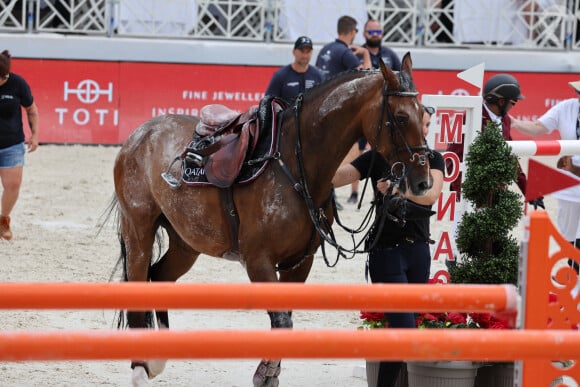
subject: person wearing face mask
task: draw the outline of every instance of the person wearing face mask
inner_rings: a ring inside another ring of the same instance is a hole
[[[370,18],[365,24],[363,32],[363,35],[365,39],[365,43],[362,47],[366,48],[370,54],[371,63],[373,68],[378,69],[379,67],[379,58],[381,58],[387,67],[388,67],[395,71],[400,71],[401,67],[401,63],[397,54],[391,48],[382,45],[383,32],[381,24],[377,21]]]
[[[444,163],[442,155],[436,151],[431,151],[428,160],[433,181],[431,188],[423,196],[415,196],[409,190],[397,192],[396,185],[392,190],[393,197],[388,191],[392,182],[390,177],[385,177],[391,169],[386,159],[372,149],[365,152],[350,163],[340,166],[331,182],[336,188],[370,176],[376,205],[377,220],[381,214],[388,214],[395,203],[405,208],[404,222],[395,216],[384,216],[384,220],[376,221],[369,242],[370,248],[367,266],[372,283],[428,283],[431,265],[430,242],[430,217],[435,213],[431,211],[432,206],[438,199],[442,191],[444,174]],[[377,387],[393,386],[396,382],[402,366],[402,362],[380,362]],[[416,328],[416,313],[411,312],[399,313],[388,312],[386,315],[389,328]],[[435,111],[432,107],[422,106],[422,129],[424,137],[428,134],[430,118]]]
[[[363,31],[363,35],[366,43],[361,46],[369,51],[372,68],[377,69],[380,67],[379,62],[381,59],[385,65],[395,71],[400,71],[401,67],[401,63],[399,58],[393,50],[383,45],[382,44],[383,31],[379,22],[370,18],[365,24]],[[351,194],[346,203],[355,204],[358,202],[358,194],[359,182],[356,181],[351,184]],[[357,152],[359,156],[365,151],[367,144],[366,138],[361,137],[357,143],[353,146],[352,152]]]

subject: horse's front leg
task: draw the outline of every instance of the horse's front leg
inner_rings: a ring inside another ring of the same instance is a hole
[[[255,372],[253,379],[254,387],[275,387],[279,385],[279,381],[278,377],[281,370],[281,359],[275,360],[262,360]],[[280,272],[280,282],[305,282],[307,278],[311,268],[313,260],[313,256],[311,255],[306,257],[296,266],[291,269]],[[293,329],[292,315],[292,311],[269,311],[268,314],[271,319],[271,329],[282,328]]]
[[[278,377],[281,370],[281,359],[277,359],[275,360],[262,360],[254,373],[253,380],[254,387],[276,387],[279,385],[279,381]],[[272,328],[287,328],[291,329],[293,325],[290,311],[269,311],[268,314],[270,318]]]

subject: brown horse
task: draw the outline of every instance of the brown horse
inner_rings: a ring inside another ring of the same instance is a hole
[[[432,186],[427,159],[428,151],[421,131],[422,111],[412,79],[412,62],[408,52],[403,59],[401,72],[395,73],[382,64],[380,70],[347,72],[329,80],[304,94],[293,107],[282,111],[278,156],[253,183],[233,186],[233,199],[239,220],[238,239],[234,242],[224,211],[219,188],[212,186],[171,188],[162,177],[168,166],[190,141],[199,118],[183,115],[171,115],[153,118],[142,125],[129,137],[120,150],[114,166],[114,178],[121,247],[121,263],[126,281],[176,281],[192,267],[200,253],[216,257],[233,257],[244,266],[251,282],[305,282],[310,271],[314,254],[322,241],[313,214],[333,220],[331,201],[332,193],[331,179],[352,145],[361,136],[365,136],[373,147],[393,164],[405,165],[408,189],[420,196]],[[158,327],[169,328],[167,311],[127,311],[128,328]],[[254,386],[277,386],[280,367],[279,360],[261,360],[254,376]],[[162,371],[164,363],[139,359],[132,362],[134,384],[144,382]],[[271,328],[291,328],[291,311],[270,311]],[[152,258],[157,232],[160,227],[167,232],[168,248],[156,263]]]

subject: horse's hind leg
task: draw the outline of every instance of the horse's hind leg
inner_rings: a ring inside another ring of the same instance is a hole
[[[169,240],[169,244],[168,249],[159,261],[153,264],[150,271],[150,275],[151,281],[170,281],[174,282],[190,270],[200,253],[195,251],[181,239],[177,233],[171,227],[167,226],[166,229]],[[167,311],[162,311],[156,310],[158,324],[160,328],[168,328],[169,324]]]
[[[167,226],[166,229],[169,239],[169,245],[167,250],[161,258],[150,267],[150,277],[151,281],[175,281],[188,271],[194,264],[199,254],[183,241],[171,227]],[[166,360],[160,359],[150,360],[147,363],[150,378],[153,378],[161,373],[164,369],[166,364]],[[155,315],[158,329],[169,329],[169,324],[168,314],[167,310],[156,310]]]
[[[281,370],[281,359],[276,360],[262,360],[255,372],[253,378],[254,387],[277,387],[279,384],[278,376]],[[279,282],[305,282],[310,271],[313,261],[313,255],[305,257],[299,265],[289,270],[280,272]],[[268,314],[271,319],[271,329],[282,328],[293,329],[292,315],[291,311],[269,311]]]
[[[125,217],[121,217],[121,234],[122,254],[124,257],[126,279],[128,282],[137,281],[148,281],[150,264],[155,235],[155,229],[140,229],[137,222],[131,223],[131,221]],[[153,311],[135,311],[129,310],[126,312],[128,328],[148,328],[152,326]],[[133,369],[132,378],[132,382],[133,386],[143,386],[147,385],[147,380],[150,375],[149,366],[145,360],[132,360],[131,367]]]

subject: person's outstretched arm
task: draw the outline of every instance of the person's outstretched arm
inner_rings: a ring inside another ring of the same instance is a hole
[[[514,129],[522,133],[532,136],[536,136],[548,133],[548,128],[545,127],[539,120],[533,121],[520,120],[510,115],[511,121],[511,129]]]
[[[332,180],[332,183],[335,188],[350,184],[355,181],[360,180],[360,173],[352,164],[348,163],[341,166],[339,168],[336,172]]]

